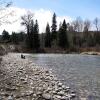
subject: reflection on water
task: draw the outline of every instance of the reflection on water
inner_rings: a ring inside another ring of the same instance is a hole
[[[71,87],[77,91],[78,91],[81,96],[85,96],[89,95],[88,99],[89,98],[93,98],[88,100],[100,100],[100,70],[100,56],[87,55],[69,54],[64,55],[66,54],[36,54],[34,55],[30,55],[30,58],[32,58],[34,63],[36,63],[36,64],[47,68],[52,69],[53,73],[55,73],[60,80],[64,79],[63,83]],[[94,97],[92,96],[95,96],[95,99],[93,99]]]

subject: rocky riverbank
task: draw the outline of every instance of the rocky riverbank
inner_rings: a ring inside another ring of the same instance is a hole
[[[82,54],[85,55],[83,54],[92,55],[100,55],[100,52],[96,52],[93,51],[89,52],[84,52],[80,53]]]
[[[0,100],[78,100],[74,98],[77,96],[76,95],[70,88],[71,87],[67,87],[57,80],[57,79],[52,73],[52,72],[38,66],[37,66],[31,61],[27,58],[25,59],[21,59],[20,54],[13,53],[9,53],[9,54],[2,57],[2,60],[0,68]]]

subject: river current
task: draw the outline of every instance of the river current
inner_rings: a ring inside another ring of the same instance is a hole
[[[48,69],[52,69],[52,72],[56,75],[58,79],[62,81],[63,83],[64,84],[70,87],[75,91],[77,91],[78,94],[82,96],[80,97],[85,97],[89,99],[87,100],[100,100],[100,56],[92,55],[87,55],[71,54],[32,54],[28,56],[30,57],[28,58],[31,58],[35,64],[41,67],[44,67]]]

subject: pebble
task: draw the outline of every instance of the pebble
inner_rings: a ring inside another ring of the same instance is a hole
[[[19,79],[22,81],[26,81],[26,79],[22,77]]]
[[[57,93],[58,95],[63,96],[65,93],[62,91],[61,91]]]
[[[73,93],[74,94],[69,94],[73,97],[75,97],[77,95]]]
[[[33,97],[36,97],[38,95],[34,94],[33,93]]]
[[[42,93],[43,92],[39,91],[35,94],[37,95],[41,95]]]
[[[63,87],[61,88],[66,89],[66,86],[64,85],[61,86]]]
[[[27,84],[28,82],[27,81],[23,81],[23,84]]]
[[[56,96],[57,99],[61,99],[61,96],[59,95]]]
[[[52,91],[52,88],[48,87],[47,90],[48,91]]]
[[[30,96],[33,94],[33,91],[30,91],[26,94]]]
[[[11,95],[10,97],[9,95],[8,100],[14,100],[14,99]]]
[[[57,92],[56,91],[52,91],[53,94],[57,94]]]
[[[62,95],[61,100],[69,100],[69,98],[65,96],[63,96]]]
[[[58,86],[61,87],[62,87],[62,83],[58,83]]]
[[[70,89],[70,87],[66,87],[66,89]]]
[[[0,100],[2,100],[3,99],[0,95]]]
[[[43,94],[42,97],[46,100],[51,100],[52,99],[50,94]]]

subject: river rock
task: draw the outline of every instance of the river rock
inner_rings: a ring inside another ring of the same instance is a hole
[[[8,99],[9,100],[14,100],[13,96],[9,96]]]
[[[52,88],[48,87],[47,90],[48,91],[52,91]]]
[[[26,78],[21,77],[20,80],[22,81],[26,81]]]
[[[57,94],[57,92],[56,91],[52,91],[53,94]]]
[[[34,94],[33,93],[33,97],[36,97],[38,95]]]
[[[69,98],[69,100],[73,97],[69,94],[65,96]]]
[[[28,82],[27,81],[23,81],[23,84],[27,84]]]
[[[59,87],[58,89],[59,91],[63,90],[62,87]]]
[[[70,87],[65,87],[64,91],[65,89],[65,92],[69,92],[70,91]]]
[[[0,100],[4,100],[3,99],[0,95]]]
[[[62,87],[62,83],[59,82],[58,85],[60,87]]]
[[[61,99],[61,96],[59,95],[56,96],[57,99]]]
[[[39,91],[35,94],[38,95],[42,95],[42,93],[43,92]]]
[[[46,93],[41,96],[46,100],[52,100],[52,98],[50,94]]]
[[[44,72],[49,73],[49,71],[47,70]],[[47,73],[47,75],[48,75],[48,74]]]
[[[63,96],[64,96],[65,93],[62,91],[61,91],[57,93],[58,95]]]
[[[70,94],[72,98],[76,96],[77,95],[73,93],[71,94]]]
[[[70,90],[70,88],[68,87],[64,88],[66,87],[58,80],[57,80],[56,76],[55,76],[46,69],[44,68],[42,68],[34,64],[34,66],[33,66],[31,61],[30,63],[30,59],[24,59],[24,60],[20,58],[21,57],[16,54],[12,54],[10,53],[4,57],[4,61],[2,63],[2,67],[6,69],[5,70],[6,75],[5,76],[9,79],[7,80],[7,90],[6,88],[2,91],[5,91],[5,93],[4,95],[0,95],[4,97],[4,100],[27,100],[25,99],[30,100],[30,99],[28,98],[33,97],[31,100],[62,100],[68,100],[65,98],[69,98],[73,96],[74,95],[69,95],[74,93],[70,92],[65,92],[66,90]],[[14,98],[11,94],[11,93],[14,94]],[[8,82],[11,82],[11,84],[8,84]],[[6,96],[6,93],[10,93],[8,94]],[[7,99],[5,98],[8,97]],[[11,77],[12,75],[12,79]],[[7,91],[8,90],[10,91]]]
[[[57,88],[54,90],[57,92],[61,91]]]
[[[66,87],[66,89],[70,89],[70,87]]]
[[[69,98],[65,96],[63,96],[62,95],[61,100],[69,100]]]
[[[33,95],[33,91],[28,91],[27,94],[27,96],[29,96]]]

